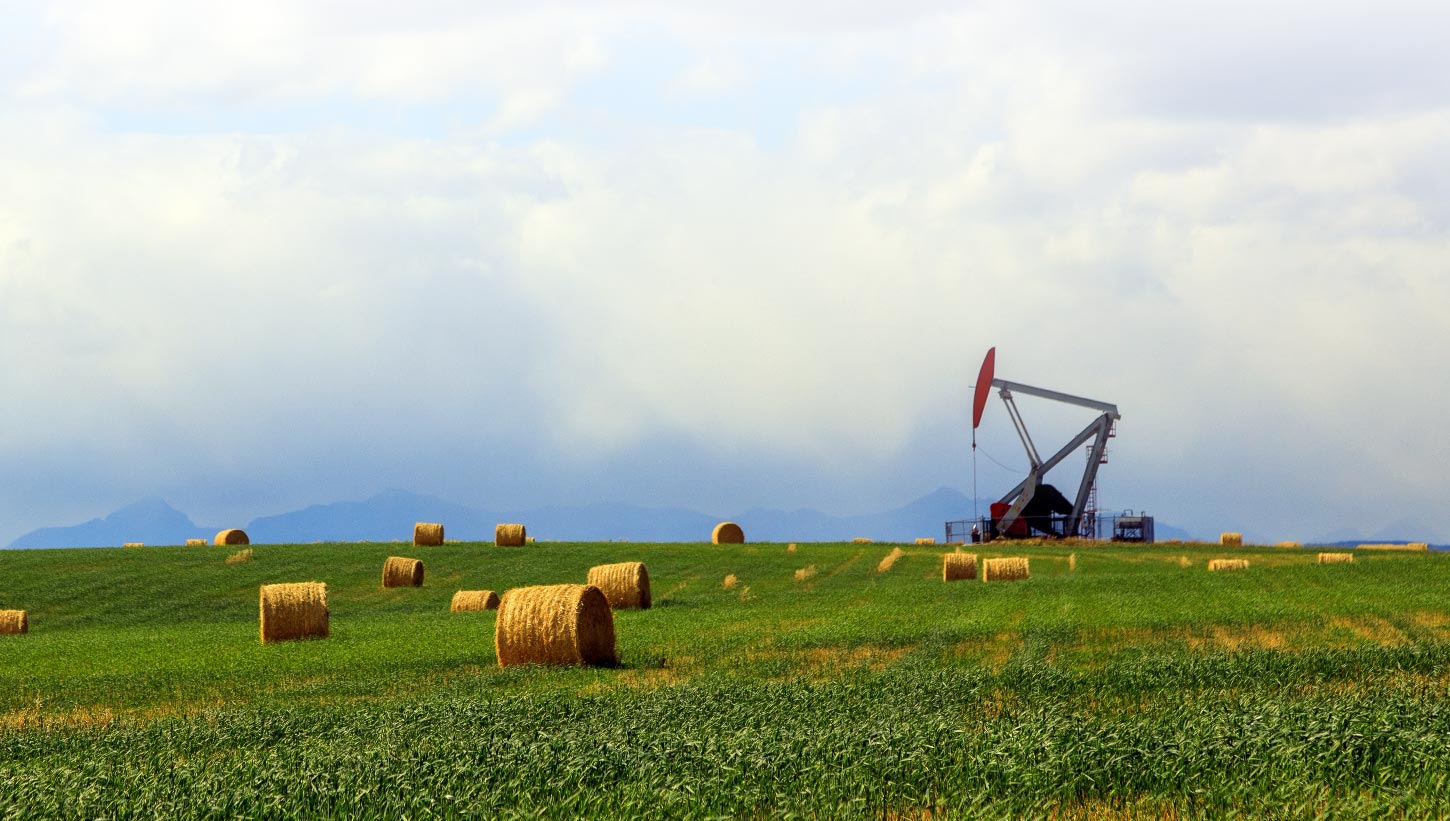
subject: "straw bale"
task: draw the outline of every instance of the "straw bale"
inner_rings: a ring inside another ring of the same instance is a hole
[[[261,643],[266,643],[304,638],[326,638],[329,634],[329,614],[326,585],[320,581],[261,585],[259,614]]]
[[[382,572],[382,586],[386,588],[409,586],[417,587],[422,586],[424,579],[424,566],[422,560],[406,557],[391,556],[386,559]]]
[[[249,547],[230,555],[224,560],[226,564],[233,565],[248,562],[253,559],[253,550]]]
[[[915,539],[915,545],[936,545],[936,540],[932,537],[920,537]]]
[[[1361,544],[1355,549],[1362,550],[1414,552],[1428,551],[1428,543],[1386,544],[1375,543],[1373,544]]]
[[[28,633],[28,615],[26,610],[9,609],[0,611],[0,635],[11,635]]]
[[[468,591],[460,590],[455,593],[451,601],[450,612],[496,610],[499,606],[500,599],[496,592],[489,590],[474,590]]]
[[[527,537],[525,525],[517,523],[501,523],[496,525],[495,540],[496,546],[523,546],[526,542]]]
[[[1243,542],[1242,534],[1235,532],[1222,532],[1220,539],[1220,546],[1242,546]]]
[[[525,544],[535,544],[535,537],[531,536],[525,536]]]
[[[981,577],[983,581],[1014,581],[1030,578],[1029,558],[1023,557],[987,558],[983,563]]]
[[[959,552],[943,554],[943,581],[947,582],[959,580],[973,580],[977,579],[978,555]]]
[[[787,548],[787,553],[794,553],[797,549],[797,545],[794,543],[790,543]]]
[[[204,546],[208,544],[207,540],[203,538],[189,538],[185,540],[185,546]]]
[[[727,590],[732,589],[738,582],[738,577],[734,574],[729,574],[722,580],[722,589]]]
[[[124,548],[137,548],[144,547],[144,543],[140,542],[127,542],[122,544]]]
[[[1295,541],[1281,541],[1274,544],[1274,546],[1280,548],[1297,548],[1302,547],[1302,543]]]
[[[852,540],[854,544],[869,544],[874,543],[872,539],[864,537],[857,537]]]
[[[905,555],[904,551],[899,547],[894,547],[892,551],[881,560],[876,569],[878,574],[888,572],[900,558]]]
[[[603,591],[591,585],[561,584],[518,588],[507,591],[502,598],[496,622],[495,640],[497,657],[501,667],[523,664],[571,665],[611,665],[616,663],[614,622],[611,609]]]
[[[413,538],[413,545],[418,546],[439,546],[444,544],[444,526],[440,523],[429,523],[419,522],[414,525]]]
[[[1345,563],[1353,563],[1354,559],[1354,554],[1347,552],[1321,552],[1317,554],[1317,563],[1322,564]]]
[[[1229,571],[1246,569],[1249,565],[1248,560],[1242,559],[1213,559],[1208,562],[1208,571]]]
[[[745,540],[742,528],[738,524],[726,521],[718,523],[712,531],[711,544],[743,544]]]
[[[250,543],[247,534],[243,531],[239,529],[226,529],[218,532],[213,543],[218,546],[249,545]]]
[[[641,562],[624,562],[592,567],[588,572],[587,583],[600,589],[612,609],[650,609],[651,599],[649,575],[645,565]]]

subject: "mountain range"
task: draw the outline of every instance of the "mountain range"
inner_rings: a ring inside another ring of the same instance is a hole
[[[757,508],[722,517],[679,508],[650,508],[624,504],[602,503],[571,507],[553,506],[519,510],[486,510],[400,490],[387,490],[366,500],[337,502],[255,519],[242,525],[254,543],[303,543],[317,541],[386,541],[410,539],[414,521],[443,522],[449,539],[492,541],[497,522],[523,522],[538,539],[568,541],[629,540],[635,541],[680,542],[707,540],[715,524],[725,519],[741,524],[750,541],[841,541],[863,536],[879,541],[908,541],[919,536],[941,537],[944,521],[971,518],[973,501],[956,490],[943,487],[904,506],[875,514],[837,516],[810,509],[782,510]],[[23,535],[9,545],[10,549],[82,546],[118,546],[130,541],[153,545],[182,544],[186,538],[211,537],[221,526],[200,526],[161,499],[151,498],[132,504],[105,517],[69,527],[45,527]],[[1187,538],[1186,532],[1160,522],[1155,526],[1159,539]],[[984,516],[989,502],[981,499],[976,506]]]

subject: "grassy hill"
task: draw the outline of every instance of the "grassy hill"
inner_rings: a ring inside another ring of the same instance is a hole
[[[517,550],[470,543],[431,548],[369,543],[255,546],[252,562],[225,564],[233,549],[213,547],[0,552],[0,607],[29,610],[31,634],[0,638],[0,817],[671,817],[1265,817],[1429,816],[1450,801],[1450,556],[1362,553],[1352,565],[1318,566],[1313,551],[1206,546],[1098,547],[1006,546],[983,554],[1031,556],[1032,579],[1012,584],[940,581],[941,548],[913,547],[885,574],[876,570],[891,545],[815,544],[689,545],[541,543]],[[449,614],[454,590],[582,581],[592,564],[644,560],[652,576],[655,608],[615,613],[621,666],[610,669],[497,668],[492,613]],[[265,646],[258,643],[257,585],[311,579],[328,583],[332,638]],[[387,555],[421,556],[428,570],[422,589],[381,589],[378,574]],[[1248,571],[1207,573],[1208,558],[1246,556]]]

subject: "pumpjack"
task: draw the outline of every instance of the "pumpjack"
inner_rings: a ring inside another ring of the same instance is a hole
[[[1106,462],[1107,439],[1116,436],[1116,424],[1120,417],[1117,405],[994,377],[995,351],[989,350],[978,377],[973,412],[973,447],[975,451],[975,433],[991,389],[997,389],[1031,464],[1027,476],[991,506],[987,532],[988,537],[1029,537],[1035,532],[1051,537],[1080,535],[1083,531],[1094,532],[1095,514],[1091,502],[1099,466]],[[1018,394],[1064,403],[1097,411],[1099,415],[1045,461],[1039,453],[1014,398]],[[1054,486],[1044,482],[1045,475],[1090,440],[1087,462],[1074,498],[1070,500]],[[953,536],[952,523],[948,524],[948,541]]]

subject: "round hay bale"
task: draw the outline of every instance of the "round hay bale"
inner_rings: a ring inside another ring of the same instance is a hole
[[[935,545],[936,541],[934,537],[920,537],[915,539],[915,545]]]
[[[218,532],[213,543],[218,546],[247,545],[251,544],[247,535],[243,530],[237,529],[227,529]]]
[[[185,546],[204,546],[208,544],[207,540],[203,538],[189,538],[185,540]]]
[[[1208,570],[1212,572],[1223,571],[1229,571],[1247,569],[1249,565],[1248,560],[1242,559],[1214,559],[1209,561],[1208,566]]]
[[[144,547],[144,543],[140,542],[127,542],[122,544],[124,548],[137,548]]]
[[[1274,544],[1274,546],[1278,548],[1297,548],[1302,547],[1302,543],[1295,541],[1281,541]]]
[[[525,536],[525,544],[535,544],[535,537],[531,536]]]
[[[603,592],[593,585],[562,584],[518,588],[507,591],[501,600],[496,623],[496,653],[501,667],[523,664],[569,665],[611,665],[616,663],[614,622],[609,604]]]
[[[303,582],[261,585],[259,614],[261,643],[266,643],[306,638],[326,638],[329,634],[329,612],[325,582]]]
[[[731,522],[719,522],[713,530],[711,540],[713,544],[743,544],[745,540],[742,528],[738,524]]]
[[[527,537],[525,525],[516,523],[506,524],[496,524],[495,546],[522,546],[526,543]]]
[[[28,633],[28,618],[27,611],[23,610],[11,609],[7,610],[0,610],[0,635],[15,635]]]
[[[874,541],[872,539],[864,537],[857,537],[852,540],[854,544],[870,544]]]
[[[978,554],[959,553],[955,552],[943,555],[943,582],[949,582],[959,580],[973,580],[977,579],[978,559]]]
[[[1030,578],[1029,560],[1025,557],[987,558],[982,564],[981,577],[983,581],[1016,581]]]
[[[1345,563],[1353,563],[1354,559],[1354,554],[1347,552],[1321,552],[1317,554],[1317,563],[1322,564]]]
[[[602,591],[612,609],[649,609],[651,605],[650,580],[646,567],[642,562],[625,562],[592,567],[588,572],[587,583],[597,587]]]
[[[460,590],[455,593],[451,601],[450,612],[496,610],[499,606],[500,598],[493,590],[480,590],[466,591]]]
[[[424,579],[424,566],[421,560],[405,557],[391,556],[386,560],[382,572],[382,584],[384,588],[412,586],[417,587],[422,586]]]
[[[415,524],[413,534],[413,545],[418,546],[439,546],[444,544],[444,526],[440,523],[426,523],[420,522]]]
[[[1241,533],[1233,532],[1221,532],[1220,542],[1221,546],[1242,546],[1243,542],[1243,538]]]

